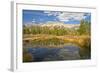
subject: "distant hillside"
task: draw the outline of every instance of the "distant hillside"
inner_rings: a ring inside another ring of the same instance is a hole
[[[47,22],[49,23],[41,24],[26,24],[24,25],[29,27],[32,26],[37,26],[46,27],[55,28],[53,27],[58,27],[63,28],[61,27],[66,28],[72,29],[71,28],[77,29],[78,27],[79,29],[80,24],[67,24],[54,22]]]
[[[80,24],[70,24],[58,23],[49,23],[41,25],[43,27],[47,26],[48,27],[58,27],[71,28],[79,28]]]

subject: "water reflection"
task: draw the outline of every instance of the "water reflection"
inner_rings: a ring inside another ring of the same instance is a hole
[[[43,61],[52,61],[65,60],[73,60],[80,59],[80,55],[79,52],[80,48],[78,46],[72,45],[68,45],[63,47],[58,48],[54,48],[40,47],[29,48],[27,49],[27,53],[28,53],[32,55],[32,62]]]

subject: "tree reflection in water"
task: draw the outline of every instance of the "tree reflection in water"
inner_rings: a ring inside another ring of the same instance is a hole
[[[30,53],[32,56],[32,62],[43,61],[51,61],[64,60],[73,60],[80,59],[79,49],[81,49],[74,45],[72,46],[73,45],[68,45],[66,46],[65,46],[61,48],[39,48],[41,47],[28,48],[27,53]]]

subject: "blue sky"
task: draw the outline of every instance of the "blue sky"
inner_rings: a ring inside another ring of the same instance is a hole
[[[33,24],[31,23],[41,24],[49,22],[62,22],[66,24],[79,24],[82,19],[83,21],[83,19],[90,22],[91,20],[91,13],[79,12],[69,12],[55,11],[48,11],[40,10],[42,11],[38,10],[23,10],[23,24]]]

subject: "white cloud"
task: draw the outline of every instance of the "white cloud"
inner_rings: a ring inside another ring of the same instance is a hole
[[[35,23],[36,22],[34,18],[32,21],[32,23]]]
[[[44,13],[45,13],[49,16],[54,15],[52,16],[57,16],[62,12],[50,11],[44,11]]]
[[[77,20],[82,20],[84,17],[84,13],[77,13],[67,12],[63,12],[57,16],[60,21],[68,21],[72,19]]]
[[[44,11],[44,13],[45,13],[49,16],[53,15],[54,16],[58,18],[60,22],[61,21],[65,21],[63,22],[67,21],[66,22],[71,20],[71,19],[80,21],[81,20],[86,18],[86,16],[84,16],[84,13],[72,12],[62,12],[50,11]]]

